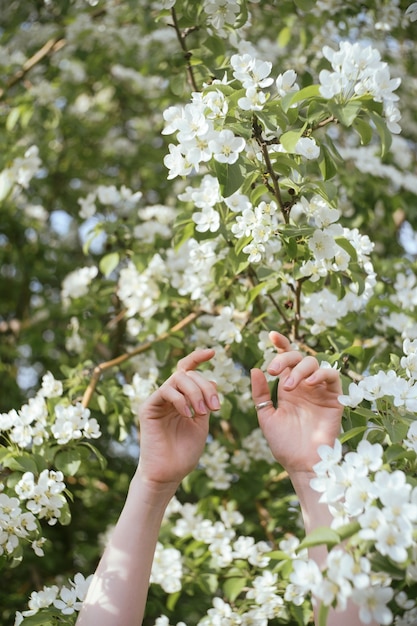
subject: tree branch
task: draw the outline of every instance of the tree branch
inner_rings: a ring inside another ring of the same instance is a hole
[[[4,88],[0,90],[0,98],[2,98],[8,89],[9,89],[24,78],[25,75],[36,65],[45,58],[48,54],[56,52],[66,45],[66,40],[62,38],[52,38],[43,45],[33,56],[26,60],[21,69],[8,79]]]
[[[99,364],[94,368],[90,382],[85,391],[82,400],[82,405],[87,408],[100,378],[103,372],[128,360],[135,356],[148,350],[156,343],[163,341],[178,331],[184,328],[191,323],[201,315],[203,311],[198,311],[189,314],[177,324],[151,341],[147,341],[131,351],[123,354],[117,357]]]

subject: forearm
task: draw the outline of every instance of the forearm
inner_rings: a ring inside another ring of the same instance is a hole
[[[139,626],[142,622],[146,601],[152,564],[160,527],[166,507],[175,490],[174,487],[160,486],[149,486],[138,471],[132,479],[124,507],[95,573],[77,622],[76,626],[115,626]]]
[[[327,504],[319,501],[320,495],[310,487],[310,481],[315,475],[313,472],[309,473],[302,472],[290,475],[292,483],[299,500],[303,518],[306,534],[321,526],[330,526],[333,518],[328,508]],[[358,607],[349,601],[346,610],[340,613],[330,608],[327,621],[327,626],[363,626],[359,617]],[[321,569],[326,566],[327,550],[326,546],[317,546],[309,550],[309,556],[318,564]],[[315,607],[315,622],[317,622],[317,607]],[[372,622],[369,626],[378,626],[376,622]]]

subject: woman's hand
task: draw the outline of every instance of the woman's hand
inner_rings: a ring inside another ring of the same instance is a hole
[[[215,351],[211,349],[198,349],[178,362],[176,372],[151,395],[142,406],[139,413],[141,450],[138,471],[146,481],[160,486],[168,485],[175,489],[184,477],[195,468],[203,451],[208,433],[210,412],[221,408],[215,384],[194,370],[202,363],[212,358]]]
[[[273,359],[268,368],[268,374],[279,376],[278,393],[278,402],[276,410],[271,404],[258,409],[258,417],[260,425],[275,458],[287,471],[291,476],[299,472],[311,472],[314,464],[320,460],[316,450],[321,444],[333,445],[340,432],[343,408],[337,400],[342,391],[339,374],[335,369],[320,368],[317,360],[311,356],[303,357],[301,353],[292,349],[287,338],[276,332],[270,332],[271,340],[278,350],[278,355]],[[251,374],[252,382],[252,394],[255,405],[268,401],[271,397],[266,377],[260,369],[254,369]]]

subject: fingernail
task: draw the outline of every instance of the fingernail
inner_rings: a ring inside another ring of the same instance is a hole
[[[217,396],[213,395],[210,400],[210,403],[213,410],[217,410],[220,408],[220,404],[219,400]]]
[[[202,401],[198,402],[199,414],[203,415],[209,412],[204,402]]]
[[[192,417],[193,414],[189,406],[187,405],[185,408],[185,413],[187,417]]]
[[[276,364],[268,367],[268,371],[269,373],[274,375],[278,374],[281,370],[281,366],[280,364]]]
[[[289,388],[293,386],[295,381],[294,382],[294,378],[290,376],[285,382],[284,386],[287,388]]]

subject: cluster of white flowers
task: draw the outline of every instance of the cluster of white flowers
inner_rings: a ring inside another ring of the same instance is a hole
[[[61,289],[61,296],[64,307],[69,306],[71,300],[85,296],[89,291],[89,287],[92,281],[98,275],[98,269],[94,266],[86,266],[72,271],[63,279]]]
[[[14,626],[19,626],[28,617],[34,616],[42,609],[50,607],[54,607],[60,611],[62,615],[71,615],[80,610],[87,593],[90,584],[93,577],[92,575],[86,578],[79,572],[74,577],[74,579],[69,581],[69,586],[58,587],[57,585],[48,586],[44,586],[42,590],[32,592],[28,603],[29,609],[21,612],[16,613]]]
[[[202,318],[202,322],[210,323],[208,333],[211,338],[217,342],[228,344],[235,342],[240,343],[242,339],[239,325],[235,321],[235,311],[233,306],[225,306],[220,311],[219,315]]]
[[[133,234],[136,239],[145,243],[153,243],[156,237],[160,237],[164,239],[168,239],[172,237],[172,224],[175,222],[176,212],[172,207],[158,204],[144,207],[138,210],[138,215],[140,219],[140,223],[133,228]]]
[[[323,97],[330,99],[335,98],[343,103],[356,96],[370,95],[377,102],[382,102],[385,116],[389,130],[393,133],[399,133],[401,129],[398,123],[401,115],[395,103],[399,98],[394,92],[400,84],[401,78],[391,79],[388,64],[382,61],[379,51],[369,46],[364,46],[359,43],[352,43],[344,41],[339,44],[339,50],[334,50],[328,46],[324,46],[323,55],[331,64],[333,71],[323,69],[320,73],[320,92]]]
[[[215,489],[225,490],[229,488],[233,480],[233,475],[228,470],[230,466],[230,456],[226,448],[217,440],[213,440],[207,444],[206,449],[200,459],[200,465],[210,479],[211,486]]]
[[[391,397],[395,407],[406,410],[413,413],[417,412],[417,340],[413,340],[405,339],[403,343],[403,349],[404,355],[399,362],[404,371],[404,375],[400,375],[395,370],[379,371],[373,375],[365,376],[357,383],[350,383],[348,393],[339,397],[339,401],[345,406],[356,407],[364,400],[374,403],[379,399],[386,397]]]
[[[90,410],[78,402],[74,405],[58,404],[55,407],[55,414],[56,418],[51,427],[52,434],[59,444],[64,445],[73,440],[77,440],[82,438],[93,439],[99,438],[101,435],[100,427],[96,419],[90,417]]]
[[[165,157],[164,162],[169,171],[168,179],[189,175],[193,170],[198,173],[201,165],[213,159],[220,163],[234,164],[238,159],[240,154],[246,148],[252,152],[254,148],[251,142],[247,144],[243,138],[235,136],[231,130],[224,127],[224,121],[228,111],[228,103],[222,89],[227,83],[227,76],[221,81],[214,81],[210,86],[206,86],[202,93],[193,93],[191,102],[184,106],[171,106],[162,114],[166,123],[162,134],[176,134],[178,144],[169,144],[169,154]],[[258,59],[249,53],[232,55],[231,62],[233,76],[245,90],[245,96],[238,100],[237,105],[243,113],[262,110],[271,94],[269,89],[275,82],[276,92],[274,96],[281,98],[300,89],[296,82],[297,76],[295,70],[288,70],[275,79],[271,77],[272,63]],[[318,157],[320,150],[313,138],[301,136],[291,152],[309,159],[314,159]],[[287,152],[282,145],[275,145],[270,150]],[[281,130],[277,128],[278,135]]]
[[[295,560],[285,598],[300,605],[310,592],[328,606],[335,602],[338,610],[344,610],[349,599],[358,605],[361,622],[368,623],[373,619],[381,624],[390,624],[393,616],[388,604],[394,597],[389,574],[372,570],[369,555],[371,548],[404,568],[406,577],[416,580],[416,554],[413,537],[417,526],[417,489],[407,482],[404,472],[397,470],[389,472],[383,468],[383,447],[362,439],[355,452],[348,452],[342,460],[342,444],[336,440],[334,447],[320,445],[318,452],[321,460],[314,467],[316,477],[311,480],[311,487],[321,493],[320,501],[326,502],[333,516],[332,528],[336,529],[345,524],[354,521],[358,524],[358,537],[363,540],[362,550],[349,551],[349,541],[345,549],[333,548],[328,555],[326,570],[322,573],[314,562],[304,557]],[[415,608],[415,604],[407,608]]]
[[[362,310],[373,295],[376,284],[376,274],[372,263],[366,253],[372,249],[372,244],[367,236],[360,235],[357,229],[351,230],[344,227],[342,236],[350,242],[358,253],[357,258],[358,264],[363,272],[363,283],[361,291],[355,275],[352,276],[352,282],[348,285],[345,295],[340,298],[333,292],[326,287],[310,294],[302,294],[303,318],[313,320],[310,330],[313,334],[317,334],[337,325],[338,321],[351,312],[358,312]],[[341,263],[347,258],[345,254],[338,252],[338,258]],[[336,265],[334,260],[332,266]]]
[[[55,406],[55,420],[50,420],[45,398],[55,398],[62,395],[62,382],[56,381],[49,371],[44,375],[39,392],[17,411],[13,409],[7,413],[0,414],[0,430],[15,444],[21,448],[26,448],[31,445],[40,445],[52,436],[61,444],[65,444],[74,439],[87,438],[98,438],[101,434],[96,418],[90,418],[90,411],[78,403],[71,405],[60,403]]]
[[[156,548],[151,571],[150,582],[155,584],[159,584],[166,593],[174,593],[181,590],[182,586],[181,582],[183,573],[182,560],[181,553],[177,549],[170,547],[165,547],[158,541]]]
[[[0,555],[12,555],[18,547],[21,540],[29,539],[31,533],[37,530],[36,518],[31,512],[25,511],[20,507],[21,503],[18,498],[9,496],[5,493],[0,493]],[[37,555],[42,556],[41,542],[37,543],[33,542],[32,547]]]
[[[270,464],[274,464],[275,460],[264,436],[260,428],[255,428],[250,434],[243,438],[242,443],[242,447],[231,456],[225,447],[219,441],[215,440],[208,443],[205,451],[200,459],[200,466],[205,472],[210,479],[212,485],[215,489],[224,490],[228,489],[232,483],[238,479],[233,467],[241,471],[246,472],[250,470],[252,461],[264,461]]]
[[[322,197],[316,194],[308,201],[304,196],[294,205],[293,210],[296,215],[303,213],[316,229],[308,241],[308,246],[313,256],[310,260],[304,261],[300,269],[301,276],[308,276],[312,282],[316,282],[322,277],[326,277],[330,271],[335,272],[347,272],[352,256],[337,242],[337,238],[344,239],[350,242],[355,250],[355,259],[361,268],[362,266],[368,275],[373,275],[373,267],[369,260],[369,255],[373,249],[374,245],[366,235],[361,235],[357,229],[344,228],[337,222],[341,215],[340,210],[334,208]]]
[[[270,559],[268,554],[272,549],[264,540],[256,542],[252,536],[237,535],[235,527],[243,523],[243,516],[235,508],[235,504],[230,501],[226,507],[221,506],[218,511],[220,519],[214,521],[203,517],[198,511],[198,505],[189,503],[181,504],[176,501],[176,505],[172,512],[179,515],[171,532],[176,536],[182,538],[188,537],[207,544],[214,567],[225,568],[232,564],[234,560],[246,560],[249,565],[263,569],[268,566]]]
[[[78,317],[72,316],[68,325],[68,329],[70,332],[65,339],[65,346],[67,351],[71,353],[72,352],[76,354],[81,354],[84,349],[86,341],[81,337],[80,332],[80,323]]]
[[[188,186],[184,192],[178,196],[179,200],[190,202],[196,207],[202,210],[198,212],[194,212],[192,218],[196,225],[197,232],[217,232],[220,225],[220,216],[218,211],[213,207],[223,199],[220,192],[220,187],[218,179],[210,175],[206,174],[200,182],[199,187],[194,187]]]
[[[193,238],[189,238],[177,251],[172,248],[167,252],[167,261],[166,266],[171,285],[183,296],[188,296],[193,300],[200,300],[202,305],[211,306],[207,293],[209,291],[211,297],[213,297],[214,284],[213,267],[217,262],[223,258],[225,251],[217,239],[212,239],[200,242]]]
[[[52,438],[60,445],[66,445],[69,441],[84,438],[96,438],[101,435],[99,426],[95,418],[90,418],[90,411],[82,407],[80,403],[69,405],[62,402],[55,404],[54,414],[48,410],[47,399],[55,399],[62,396],[63,388],[61,381],[55,379],[48,371],[43,377],[41,386],[37,394],[33,397],[17,411],[13,409],[7,413],[0,414],[0,432],[4,438],[25,454],[28,449],[39,446]],[[42,537],[36,520],[46,519],[51,526],[62,517],[62,508],[66,506],[64,477],[61,471],[43,469],[37,477],[32,471],[25,471],[14,487],[12,493],[0,493],[0,553],[12,554],[19,546],[20,540],[30,540],[32,548],[38,556],[43,556],[43,545],[46,540]]]
[[[0,555],[4,554],[11,555],[18,549],[22,541],[30,541],[32,548],[37,556],[44,556],[43,547],[45,540],[39,533],[38,520],[46,519],[49,525],[54,525],[61,516],[61,510],[66,503],[63,493],[65,486],[62,472],[44,469],[36,479],[32,472],[25,472],[14,487],[14,495],[9,495],[5,493],[0,493]]]
[[[339,152],[345,161],[353,160],[358,171],[365,175],[368,174],[374,177],[384,178],[390,181],[395,189],[402,188],[407,190],[414,194],[417,194],[417,182],[413,171],[408,171],[411,162],[408,145],[404,145],[399,136],[394,136],[391,151],[395,156],[395,160],[399,167],[389,163],[382,163],[375,146],[364,146],[348,147],[340,146]]]
[[[114,185],[99,185],[94,191],[89,193],[85,198],[77,199],[80,206],[79,216],[83,219],[88,219],[94,216],[97,210],[96,202],[98,201],[102,206],[109,207],[123,214],[129,213],[137,204],[142,197],[142,191],[134,192],[123,184],[119,189]]]
[[[397,274],[394,286],[394,291],[390,298],[392,302],[400,306],[404,310],[414,310],[417,304],[417,278],[414,272],[406,273],[401,272]]]
[[[26,150],[23,157],[18,157],[14,159],[10,167],[6,168],[0,172],[0,200],[4,199],[17,184],[17,189],[27,189],[31,180],[39,171],[41,167],[41,161],[39,157],[39,151],[37,146],[33,145]]]
[[[125,268],[121,268],[118,281],[118,294],[122,303],[126,308],[126,316],[131,317],[138,315],[143,318],[148,319],[154,315],[159,307],[160,288],[157,281],[159,276],[163,274],[165,266],[160,256],[156,254],[143,272],[139,272],[134,263],[130,260]]]
[[[210,368],[202,372],[209,380],[213,380],[216,384],[219,393],[225,395],[236,390],[236,386],[249,386],[249,377],[244,375],[240,366],[235,363],[232,358],[228,356],[225,348],[221,345],[214,345],[215,355],[210,361]]]
[[[157,381],[159,373],[158,368],[151,364],[146,376],[138,372],[133,375],[131,383],[125,383],[122,389],[123,393],[129,398],[131,409],[134,415],[138,414],[141,405],[155,390],[157,386]]]
[[[224,600],[218,597],[213,598],[212,608],[208,610],[207,615],[198,622],[198,626],[251,626],[255,624],[258,626],[267,626],[270,620],[280,617],[288,617],[284,604],[283,598],[277,592],[277,574],[265,571],[259,576],[255,577],[250,588],[246,594],[246,598],[250,603],[250,608],[240,613]]]
[[[383,338],[389,332],[395,331],[395,336],[399,338],[413,340],[417,339],[417,324],[414,318],[414,312],[417,302],[416,295],[417,291],[416,286],[416,278],[413,272],[405,273],[401,271],[397,274],[394,285],[395,291],[389,298],[399,309],[388,312],[377,321],[377,326],[380,331]]]
[[[254,208],[247,198],[246,206],[241,214],[236,216],[236,222],[232,225],[231,230],[235,237],[239,239],[243,237],[250,237],[250,242],[243,247],[243,252],[248,255],[248,261],[252,263],[257,263],[264,259],[268,253],[276,254],[281,248],[281,243],[277,235],[278,224],[282,222],[281,216],[277,209],[277,205],[275,201],[268,202],[262,201]],[[242,195],[238,201],[242,205]]]
[[[227,32],[224,28],[225,25],[233,26],[240,12],[240,4],[235,0],[207,0],[203,3],[203,7],[208,17],[208,24],[216,30],[216,34],[220,36],[225,36]]]
[[[164,162],[169,171],[168,179],[172,179],[178,176],[188,175],[192,170],[199,171],[200,164],[207,162],[213,158],[218,162],[231,164],[235,163],[245,147],[245,140],[234,135],[232,131],[221,127],[221,122],[228,110],[226,99],[220,90],[216,90],[216,98],[213,98],[212,91],[202,94],[193,92],[191,103],[184,106],[171,106],[163,113],[166,124],[162,134],[170,134],[177,133],[178,145],[169,144],[169,154],[164,158]],[[215,128],[215,121],[220,128]]]
[[[61,514],[60,510],[66,503],[66,499],[62,494],[66,487],[63,481],[64,475],[59,471],[50,470],[44,469],[36,479],[32,472],[25,472],[15,487],[15,491],[21,501],[24,501],[28,510],[40,519],[47,519],[49,525],[55,525]]]

